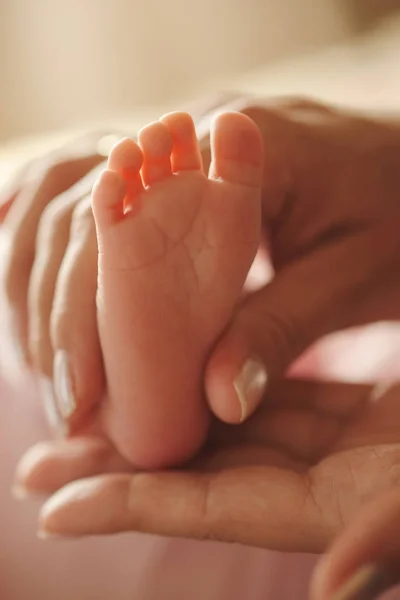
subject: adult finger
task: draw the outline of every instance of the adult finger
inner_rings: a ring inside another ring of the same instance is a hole
[[[12,178],[0,187],[0,225],[6,217],[11,206],[21,190],[27,183],[27,175],[31,170],[34,162],[23,165],[12,177]]]
[[[40,375],[42,393],[44,397],[44,404],[52,415],[57,415],[57,429],[64,434],[70,430],[69,424],[64,419],[64,409],[68,409],[55,392],[53,381],[54,352],[51,337],[51,318],[57,282],[60,270],[64,262],[67,248],[70,240],[71,231],[76,229],[70,225],[75,223],[76,208],[81,204],[82,195],[90,189],[96,170],[91,172],[68,190],[48,204],[41,217],[38,229],[35,258],[29,282],[28,295],[28,350],[30,363]],[[81,287],[77,281],[76,294]],[[94,278],[96,270],[96,264],[94,270]]]
[[[253,467],[249,469],[244,467],[218,472],[207,473],[189,472],[166,472],[100,476],[71,483],[53,496],[44,506],[40,514],[40,531],[42,536],[77,536],[115,533],[125,531],[138,531],[163,535],[238,542],[250,545],[289,550],[317,551],[326,544],[326,533],[320,523],[318,513],[308,493],[307,478],[291,471],[277,468]]]
[[[257,407],[268,384],[282,375],[296,358],[317,339],[330,332],[363,322],[372,316],[370,312],[365,310],[366,303],[374,291],[374,285],[379,286],[383,263],[394,268],[385,271],[384,276],[395,278],[394,261],[400,261],[400,242],[395,233],[398,225],[395,220],[389,220],[371,229],[365,229],[356,234],[341,238],[293,262],[277,274],[270,284],[247,298],[236,315],[231,325],[218,342],[206,367],[205,382],[207,395],[211,409],[220,419],[229,422],[238,422],[248,417]],[[372,244],[380,247],[379,257],[368,251]]]
[[[73,211],[80,198],[80,192],[73,187],[67,192],[62,194],[47,205],[42,214],[37,230],[35,257],[29,281],[28,294],[28,349],[31,365],[39,372],[51,380],[53,372],[53,356],[50,338],[49,327],[50,316],[58,273],[69,241],[70,230]]]
[[[34,260],[35,254],[37,228],[44,209],[53,199],[67,190],[88,173],[102,159],[97,153],[88,156],[63,161],[50,165],[44,173],[39,173],[38,179],[22,189],[10,209],[5,220],[3,233],[7,239],[8,250],[4,276],[4,287],[6,299],[11,310],[11,317],[17,340],[21,340],[23,353],[27,355],[27,294],[30,275]]]
[[[400,492],[397,488],[378,497],[364,507],[350,524],[338,538],[317,566],[313,576],[312,587],[312,600],[372,600],[385,591],[400,582]]]
[[[97,245],[96,234],[89,196],[76,205],[72,220],[69,244],[59,271],[50,322],[50,332],[54,361],[52,370],[57,401],[62,416],[73,430],[83,424],[92,411],[102,398],[105,386],[102,356],[97,326],[96,300],[97,280]]]
[[[131,471],[132,467],[116,451],[107,440],[89,436],[84,436],[62,440],[38,443],[27,451],[18,463],[14,479],[13,494],[16,498],[21,499],[31,495],[42,494],[50,494],[74,480],[99,474]]]

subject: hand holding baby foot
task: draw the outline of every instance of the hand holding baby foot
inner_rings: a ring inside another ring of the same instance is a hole
[[[269,285],[247,299],[215,349],[206,368],[206,390],[211,408],[218,417],[229,422],[237,422],[249,415],[258,404],[265,381],[279,377],[307,346],[326,333],[348,326],[377,320],[398,318],[400,302],[399,279],[392,275],[399,270],[399,209],[398,198],[400,142],[400,124],[392,119],[359,116],[307,101],[287,100],[279,101],[238,102],[234,107],[254,120],[263,135],[266,152],[263,173],[263,197],[264,231],[269,243],[276,276]],[[84,380],[89,377],[77,365],[79,376]],[[205,144],[203,158],[207,164],[209,153]],[[84,398],[78,397],[78,406],[82,406]]]
[[[270,250],[270,259],[275,272],[272,281],[244,301],[227,331],[222,336],[207,365],[205,380],[207,396],[214,415],[227,422],[237,423],[255,410],[262,396],[262,382],[279,379],[301,353],[322,336],[341,329],[381,320],[398,320],[400,316],[400,241],[400,205],[397,197],[400,184],[400,120],[363,116],[304,100],[289,99],[278,102],[266,101],[243,110],[258,124],[264,138],[265,154],[263,185],[263,223]]]
[[[393,151],[400,143],[398,127],[394,122],[359,117],[310,102],[283,101],[275,103],[237,104],[236,108],[251,117],[258,125],[266,142],[267,150],[264,167],[264,188],[263,201],[265,225],[268,229],[276,277],[270,285],[247,300],[213,354],[207,368],[206,387],[213,411],[224,420],[236,422],[253,411],[260,397],[267,373],[272,378],[279,375],[304,347],[324,333],[346,325],[381,318],[393,318],[398,312],[398,279],[391,276],[396,269],[398,236],[398,152]],[[54,349],[68,349],[78,411],[84,414],[87,407],[84,390],[90,389],[91,377],[82,368],[82,358],[95,356],[95,352],[83,352],[78,356],[73,355],[81,336],[81,349],[87,348],[86,341],[98,348],[97,331],[82,336],[80,323],[87,323],[83,294],[78,295],[79,302],[70,303],[66,298],[75,298],[81,275],[87,272],[89,263],[82,249],[75,262],[79,236],[72,238],[69,269],[63,269],[52,317],[52,337]],[[89,300],[92,313],[95,290],[94,284]]]
[[[400,421],[398,407],[399,385],[388,389],[376,400],[371,386],[287,381],[271,390],[258,410],[246,423],[234,427],[215,422],[210,431],[209,443],[196,461],[183,469],[153,473],[133,473],[107,442],[87,439],[50,442],[40,448],[32,449],[21,463],[17,476],[18,484],[33,491],[53,492],[63,487],[41,510],[40,525],[48,534],[70,536],[108,534],[123,531],[143,531],[163,535],[205,538],[298,552],[322,552],[345,527],[350,527],[363,506],[389,489],[396,490],[400,460],[399,431]]]
[[[231,320],[248,272],[259,244],[261,221],[262,142],[258,129],[250,119],[237,113],[226,113],[215,120],[211,136],[212,159],[209,178],[204,174],[193,122],[187,114],[169,114],[139,132],[139,146],[129,138],[119,143],[109,156],[109,165],[93,191],[93,210],[96,223],[99,251],[97,307],[100,337],[105,364],[108,394],[103,413],[103,424],[122,454],[135,465],[144,468],[160,467],[184,462],[196,452],[205,440],[209,420],[208,411],[202,392],[202,377],[206,358],[221,333]]]

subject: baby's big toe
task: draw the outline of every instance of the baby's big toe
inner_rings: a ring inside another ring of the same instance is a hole
[[[263,143],[261,134],[255,123],[248,117],[242,114],[233,112],[217,115],[212,125],[211,134],[211,141],[212,161],[210,169],[210,177],[224,180],[236,184],[254,187],[260,186],[262,181],[263,161]]]

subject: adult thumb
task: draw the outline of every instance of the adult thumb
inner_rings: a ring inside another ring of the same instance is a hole
[[[326,555],[320,560],[314,572],[311,588],[311,600],[373,600],[391,587],[400,582],[400,489],[385,493],[366,505],[359,513],[353,521],[336,540]]]
[[[259,404],[266,388],[273,380],[281,377],[296,358],[315,341],[327,334],[351,325],[357,325],[369,318],[362,306],[363,299],[367,298],[376,279],[374,271],[379,269],[378,261],[370,257],[366,251],[370,242],[367,234],[363,233],[340,243],[326,245],[283,268],[267,286],[247,298],[240,307],[233,320],[216,345],[206,366],[205,373],[205,389],[210,408],[217,417],[228,423],[237,423],[247,418]]]

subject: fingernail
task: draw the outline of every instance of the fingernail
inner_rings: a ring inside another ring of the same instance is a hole
[[[29,449],[22,457],[17,464],[14,476],[14,480],[11,489],[11,495],[17,500],[23,500],[29,498],[42,498],[48,496],[49,490],[36,488],[32,486],[36,479],[36,475],[41,469],[43,462],[49,454],[49,448],[51,448],[47,442],[43,442],[37,444]]]
[[[48,532],[48,531],[43,529],[39,529],[37,532],[37,538],[44,541],[58,539],[62,539],[62,536]]]
[[[20,484],[14,484],[11,489],[11,494],[14,499],[20,501],[27,499],[30,495],[30,494],[26,488]]]
[[[374,565],[365,565],[358,570],[331,598],[331,600],[374,600],[381,594],[387,590],[397,582],[393,572],[391,573]]]
[[[68,432],[68,427],[59,410],[55,395],[52,381],[48,378],[42,377],[39,382],[40,390],[45,412],[50,426],[54,433],[62,437],[66,436]]]
[[[22,485],[17,483],[11,487],[11,495],[13,499],[19,501],[23,501],[28,499],[37,500],[41,500],[48,495],[45,490],[41,492],[37,490],[32,491]]]
[[[39,529],[38,533],[42,538],[53,537],[72,538],[79,537],[89,530],[91,524],[97,520],[97,512],[93,508],[92,496],[97,493],[99,484],[96,478],[84,480],[78,480],[68,484],[59,490],[48,499],[41,508],[39,515]],[[57,529],[66,525],[68,530],[66,533],[52,533],[54,521],[58,523]]]
[[[63,350],[59,350],[55,353],[54,364],[54,384],[56,396],[58,403],[58,407],[61,414],[64,419],[68,420],[76,410],[76,402],[72,384],[69,356],[67,352]]]
[[[244,364],[240,372],[233,382],[233,385],[239,400],[241,412],[241,422],[254,410],[263,394],[267,385],[268,377],[265,367],[261,362],[253,358],[249,358]]]

